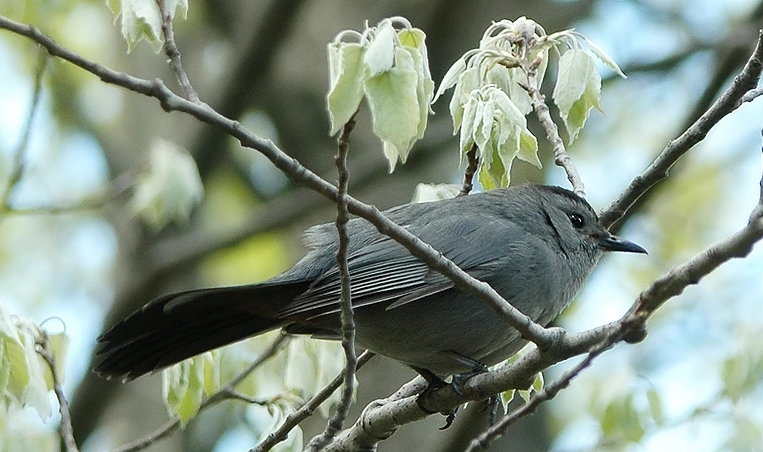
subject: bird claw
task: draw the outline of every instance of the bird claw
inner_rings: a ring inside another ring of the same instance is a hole
[[[416,402],[423,411],[430,414],[434,414],[434,412],[424,407],[423,401],[430,393],[447,386],[450,386],[456,394],[462,397],[465,395],[463,388],[466,382],[474,376],[487,372],[488,368],[483,364],[476,361],[471,361],[473,368],[471,371],[453,375],[450,383],[430,371],[426,369],[413,367],[428,383],[427,388],[417,397]],[[457,415],[458,407],[448,412],[441,412],[446,418],[445,425],[439,429],[444,430],[450,427],[456,419]],[[489,399],[491,404],[490,406],[498,404],[497,395]],[[490,418],[495,421],[495,414]],[[498,411],[494,409],[490,413]],[[495,402],[491,401],[495,398]]]
[[[441,430],[445,430],[449,428],[453,423],[455,420],[457,416],[457,412],[459,407],[457,407],[451,411],[446,413],[446,412],[440,413],[446,416],[445,425],[444,425],[438,429]]]
[[[498,415],[498,411],[501,406],[500,400],[500,396],[496,394],[490,397],[484,401],[485,403],[484,407],[481,411],[488,411],[488,422],[490,426],[495,425]]]

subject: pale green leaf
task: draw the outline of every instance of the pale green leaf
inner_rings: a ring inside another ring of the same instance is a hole
[[[4,397],[7,395],[14,399],[19,403],[23,403],[24,397],[24,392],[30,380],[30,376],[29,365],[27,361],[24,346],[21,340],[18,329],[4,303],[0,299],[0,367],[6,370],[0,376],[0,396]]]
[[[601,79],[591,56],[586,52],[575,48],[564,53],[560,59],[557,81],[553,93],[553,98],[560,111],[560,115],[565,123],[571,143],[575,140],[585,123],[592,107],[600,108],[599,101],[601,89]]]
[[[416,72],[394,68],[367,80],[365,87],[366,96],[370,107],[374,132],[385,144],[385,154],[388,159],[390,171],[393,171],[398,158],[404,163],[413,140],[419,135],[420,109],[417,92],[418,84],[418,78]]]
[[[514,104],[505,92],[494,86],[488,86],[473,94],[465,111],[461,134],[461,153],[469,151],[471,142],[476,144],[480,150],[480,160],[478,174],[479,179],[485,190],[508,185],[513,160],[521,154],[521,158],[535,164],[540,164],[537,155],[537,141],[527,128],[526,118]]]
[[[150,169],[138,177],[134,193],[129,205],[133,213],[143,219],[145,223],[158,230],[170,222],[182,222],[187,221],[193,209],[201,200],[203,196],[203,186],[194,160],[185,149],[171,142],[160,139],[154,139],[149,150]]]
[[[412,68],[417,74],[417,84],[416,89],[419,112],[418,129],[418,133],[409,141],[408,148],[412,147],[415,141],[423,137],[431,110],[430,106],[434,92],[434,85],[429,68],[428,61],[427,52],[425,44],[425,35],[421,30],[413,28],[401,30],[398,35],[404,46],[396,51],[396,61],[405,58],[407,59],[405,53],[409,54],[412,64]]]
[[[170,416],[179,420],[182,427],[197,414],[205,395],[203,379],[204,373],[203,355],[198,357],[185,360],[167,369],[162,372],[163,382],[163,394],[166,407]]]
[[[453,198],[460,194],[461,186],[456,184],[431,184],[419,183],[415,188],[411,203],[417,203],[434,201]]]
[[[395,43],[396,33],[393,26],[389,20],[384,20],[379,25],[375,35],[371,43],[368,47],[363,57],[364,64],[368,69],[370,77],[374,77],[392,69],[395,55]]]
[[[508,411],[507,408],[510,402],[514,399],[516,392],[516,390],[512,389],[506,391],[499,394],[504,410],[504,411]]]
[[[627,78],[627,77],[615,61],[598,45],[589,39],[581,35],[593,53],[607,66],[611,69],[618,75],[623,78]]]
[[[445,91],[455,86],[459,80],[461,75],[466,69],[467,67],[465,59],[462,57],[457,60],[447,71],[442,80],[432,101],[432,103],[436,102]]]
[[[481,103],[478,98],[478,93],[475,92],[475,95],[468,98],[463,109],[463,122],[460,128],[460,135],[459,146],[461,158],[468,152],[475,143],[474,138],[475,129],[478,125],[477,118],[481,119],[481,115],[478,111],[481,107]]]
[[[52,334],[48,336],[48,345],[49,351],[53,357],[55,362],[55,370],[59,380],[59,382],[63,383],[65,379],[65,367],[69,346],[69,338],[67,334],[63,333],[58,333],[56,334]]]
[[[285,374],[283,378],[287,387],[299,389],[305,398],[310,398],[328,384],[344,368],[344,354],[340,344],[332,341],[315,340],[311,338],[300,337],[292,340],[287,347],[288,361]],[[330,407],[339,401],[340,391],[335,391],[326,404],[322,404],[320,409],[324,417],[328,417]]]
[[[330,135],[334,135],[339,129],[345,125],[357,110],[363,96],[363,85],[367,68],[362,64],[364,52],[363,47],[357,43],[334,42],[328,45],[329,72],[330,86],[327,95],[327,106],[331,123]]]
[[[259,431],[259,437],[263,439],[276,431],[283,423],[290,414],[294,413],[294,407],[280,400],[275,403],[266,406],[253,405],[248,408],[248,418],[252,419],[254,428]],[[270,450],[274,452],[301,452],[303,449],[303,430],[298,426],[289,431],[287,438],[277,444]]]
[[[651,387],[646,393],[649,406],[650,415],[655,424],[659,426],[664,424],[665,420],[663,407],[662,400],[658,391]]]
[[[542,373],[538,372],[540,373],[536,374],[531,385],[528,389],[524,390],[519,390],[519,394],[526,403],[530,401],[532,394],[542,391],[544,384],[544,379]]]
[[[122,33],[128,45],[128,52],[131,52],[140,41],[144,39],[152,45],[154,51],[158,53],[161,49],[163,42],[161,31],[161,17],[157,4],[152,0],[122,0],[121,17],[121,25]]]
[[[48,394],[52,387],[52,382],[48,376],[48,367],[47,363],[39,357],[36,348],[36,338],[38,334],[37,326],[31,320],[22,318],[21,321],[17,320],[19,327],[19,336],[23,345],[24,357],[27,367],[27,383],[24,389],[23,397],[22,401],[24,405],[30,406],[35,409],[43,420],[48,419],[52,413],[51,403]]]
[[[161,17],[159,9],[154,0],[106,0],[107,5],[114,15],[115,21],[121,14],[121,31],[128,45],[128,52],[132,51],[139,42],[144,39],[150,43],[156,53],[161,50],[163,43],[163,37],[161,29]],[[185,20],[188,8],[188,0],[165,0],[166,9],[172,21],[178,11]]]
[[[521,68],[507,68],[501,65],[494,64],[486,73],[485,80],[485,84],[493,84],[502,91],[506,93],[514,105],[518,108],[522,115],[526,115],[532,111],[532,102],[527,90],[521,85],[528,86],[528,81],[526,75]]]
[[[539,168],[543,167],[538,155],[538,143],[536,137],[525,128],[521,131],[520,136],[519,151],[517,155],[518,158]]]
[[[480,87],[480,79],[477,67],[472,67],[462,72],[458,78],[459,79],[455,87],[449,106],[449,110],[452,118],[454,134],[458,131],[462,124],[463,119],[465,115],[465,107],[472,97],[472,92]]]

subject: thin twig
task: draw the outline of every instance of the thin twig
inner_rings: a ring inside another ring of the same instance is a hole
[[[341,286],[340,302],[341,310],[342,338],[342,345],[345,355],[345,366],[343,372],[344,383],[341,398],[334,413],[323,432],[311,440],[305,450],[312,452],[318,452],[331,442],[335,436],[342,428],[350,408],[355,384],[355,376],[357,364],[357,358],[355,348],[355,334],[356,330],[351,295],[351,277],[348,265],[348,257],[349,239],[346,226],[349,219],[346,200],[349,177],[349,172],[347,166],[347,157],[349,149],[349,138],[356,124],[355,113],[343,127],[338,139],[338,150],[335,160],[338,172],[338,188],[336,228],[338,233],[338,247],[336,256]]]
[[[60,433],[66,452],[80,452],[74,438],[71,415],[69,409],[69,405],[62,386],[60,377],[57,371],[55,358],[51,352],[48,333],[43,330],[39,330],[39,333],[37,354],[41,356],[46,363],[51,373],[53,384],[53,389],[59,404],[59,411],[61,416],[60,425]]]
[[[289,336],[280,333],[276,339],[245,369],[201,404],[198,411],[200,413],[207,408],[223,400],[232,399],[243,400],[235,396],[236,392],[235,387],[246,378],[264,362],[273,356],[286,345],[289,340]],[[159,440],[167,436],[179,428],[181,425],[180,419],[175,419],[169,421],[151,433],[130,443],[123,445],[112,452],[136,452],[146,448],[154,444]]]
[[[156,0],[162,19],[162,30],[164,37],[164,48],[169,60],[169,65],[173,73],[186,98],[192,102],[196,103],[200,102],[199,96],[193,87],[188,76],[181,63],[181,54],[175,40],[171,14],[167,9],[165,0]]]
[[[497,423],[486,430],[472,440],[466,450],[466,452],[473,452],[480,449],[485,449],[494,441],[503,435],[514,424],[519,420],[531,414],[543,403],[553,398],[563,389],[569,386],[572,380],[576,377],[586,368],[590,366],[595,358],[612,346],[609,340],[605,340],[595,347],[576,365],[571,369],[566,372],[556,380],[546,385],[541,391],[534,394],[525,404],[502,417]]]
[[[0,209],[6,211],[10,209],[9,203],[11,194],[20,180],[23,173],[24,165],[24,158],[27,150],[32,129],[33,121],[39,106],[42,90],[42,79],[47,65],[48,55],[40,51],[38,67],[35,73],[33,92],[31,106],[24,125],[20,140],[16,149],[13,154],[10,172],[5,188],[0,196]]]
[[[59,215],[73,213],[78,213],[100,209],[126,192],[134,186],[134,175],[126,173],[112,180],[109,186],[97,193],[92,194],[82,199],[60,204],[43,205],[28,207],[8,207],[4,210],[0,209],[4,215],[28,216],[35,215]]]
[[[478,167],[479,161],[479,157],[477,153],[478,149],[478,145],[473,144],[471,149],[466,153],[467,161],[467,166],[465,170],[463,182],[461,190],[457,196],[464,196],[469,194],[473,188],[473,179]]]
[[[763,95],[763,87],[758,87],[760,88],[753,89],[749,91],[742,97],[741,102],[744,103],[751,102],[762,95]]]
[[[540,91],[537,70],[537,65],[523,61],[523,66],[527,75],[528,83],[525,87],[530,97],[534,111],[540,123],[545,130],[547,139],[551,145],[554,156],[555,164],[563,168],[572,187],[573,191],[581,197],[585,198],[585,188],[578,171],[574,163],[567,152],[562,138],[559,133],[558,127],[552,118],[544,96]]]
[[[267,452],[280,442],[284,441],[287,437],[289,432],[301,422],[313,414],[318,407],[334,393],[342,384],[344,380],[344,373],[338,375],[328,384],[295,412],[288,416],[277,430],[272,433],[260,443],[248,452]],[[356,370],[361,368],[375,356],[373,352],[365,351],[358,357],[357,361]]]

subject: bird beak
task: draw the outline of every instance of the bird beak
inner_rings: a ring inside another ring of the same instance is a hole
[[[615,251],[639,253],[647,254],[646,250],[640,246],[632,242],[613,235],[610,235],[602,239],[599,243],[600,248],[606,251]]]

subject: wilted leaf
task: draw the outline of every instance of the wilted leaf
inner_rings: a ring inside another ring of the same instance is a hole
[[[363,96],[363,85],[367,68],[362,64],[364,52],[363,47],[357,43],[334,42],[328,45],[328,50],[330,85],[327,95],[327,106],[331,123],[331,136],[346,124],[357,110]]]
[[[599,102],[601,87],[601,79],[591,56],[586,52],[575,48],[564,53],[559,60],[559,67],[557,81],[553,93],[553,98],[560,111],[560,115],[565,123],[571,143],[573,142],[584,125],[591,108],[595,107],[600,110]]]
[[[447,71],[442,80],[432,101],[432,103],[436,102],[445,91],[456,85],[460,78],[462,73],[467,69],[466,60],[462,57],[457,60]]]
[[[385,144],[385,154],[388,160],[390,171],[394,170],[398,157],[404,163],[412,141],[419,133],[419,105],[417,91],[418,80],[415,71],[395,68],[369,79],[364,87],[371,111],[374,132]]]
[[[389,20],[384,20],[379,25],[376,34],[367,49],[363,57],[363,61],[369,72],[369,77],[374,77],[392,69],[395,55],[395,43],[396,33],[393,26]]]
[[[607,66],[611,69],[622,78],[627,78],[627,77],[614,60],[599,46],[588,38],[583,37],[583,38],[593,53]]]
[[[182,426],[186,425],[189,420],[196,416],[205,397],[217,389],[219,382],[214,381],[216,376],[220,376],[209,366],[214,366],[211,353],[206,353],[183,361],[167,369],[162,372],[163,394],[166,407],[170,416],[179,420]]]
[[[195,205],[199,203],[203,196],[203,186],[195,162],[185,149],[171,142],[156,138],[151,144],[149,151],[149,169],[139,177],[130,205],[132,211],[139,216],[149,225],[157,229],[161,228],[171,221],[186,221]]]
[[[140,40],[145,39],[151,44],[155,52],[159,52],[163,44],[163,38],[161,28],[162,21],[159,9],[154,0],[106,0],[107,5],[114,15],[115,21],[121,14],[121,31],[128,45],[128,52],[132,51]],[[165,0],[166,9],[173,19],[178,11],[185,18],[188,7],[187,0]]]
[[[306,398],[311,397],[328,384],[344,368],[344,354],[340,344],[336,342],[316,340],[309,338],[294,338],[287,346],[288,362],[283,380],[288,388],[299,389]],[[340,391],[335,391],[325,404],[321,404],[320,411],[328,419],[330,406],[339,401]]]
[[[417,203],[434,201],[453,198],[460,194],[461,186],[456,184],[429,184],[419,183],[415,188],[411,203]]]

